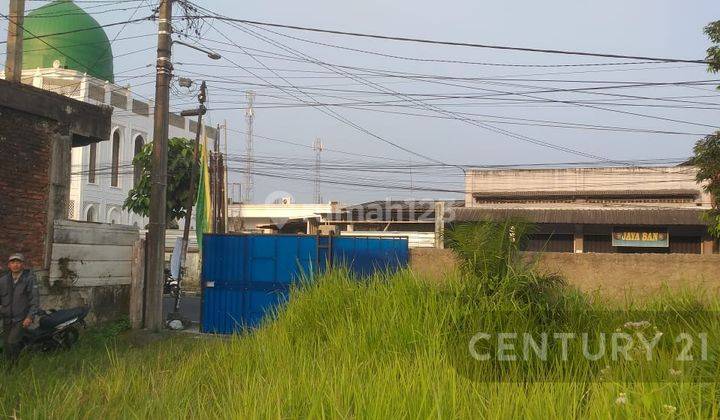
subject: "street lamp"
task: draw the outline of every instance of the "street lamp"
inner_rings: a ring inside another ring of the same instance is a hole
[[[204,49],[194,45],[177,40],[173,40],[173,44],[179,44],[196,50],[205,53],[210,58],[214,60],[218,60],[222,58],[220,54],[210,51]]]

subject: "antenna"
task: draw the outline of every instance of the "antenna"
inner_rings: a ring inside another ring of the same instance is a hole
[[[322,140],[320,138],[316,138],[313,147],[316,153],[315,170],[315,204],[322,204],[322,200],[320,188],[320,181],[321,159],[321,155],[323,148]]]
[[[254,189],[253,164],[254,157],[253,142],[254,107],[255,91],[247,91],[246,96],[248,104],[247,108],[245,112],[247,129],[246,148],[245,182],[245,186],[243,190],[243,203],[248,204],[252,202]]]

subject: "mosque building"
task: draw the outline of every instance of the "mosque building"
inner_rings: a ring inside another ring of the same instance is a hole
[[[95,19],[71,0],[56,0],[26,14],[24,26],[23,65],[22,82],[96,105],[105,105],[113,107],[111,135],[106,141],[72,150],[72,173],[69,212],[69,219],[97,222],[132,225],[144,228],[148,219],[122,209],[123,203],[139,177],[139,168],[132,166],[133,158],[148,142],[152,141],[154,104],[152,99],[133,92],[130,85],[121,86],[115,82],[113,46],[106,33]],[[171,112],[170,116],[169,137],[194,138],[198,123]],[[208,137],[214,136],[215,128],[205,127]]]

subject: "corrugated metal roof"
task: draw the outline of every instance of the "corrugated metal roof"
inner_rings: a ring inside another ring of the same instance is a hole
[[[539,197],[546,198],[571,197],[575,198],[588,197],[601,197],[605,198],[612,197],[624,198],[665,197],[695,197],[701,194],[700,189],[665,189],[661,190],[605,190],[583,191],[520,191],[516,190],[510,191],[480,192],[475,192],[471,195],[476,198],[488,199],[493,198],[500,199],[511,198],[515,199],[520,198],[535,198]]]
[[[405,211],[410,210],[422,212],[434,208],[436,202],[444,202],[446,208],[454,208],[463,207],[465,204],[464,200],[378,200],[344,207],[343,210],[347,211],[363,209],[364,210],[369,210],[381,208],[385,210],[390,209],[396,211]]]
[[[460,208],[453,211],[453,220],[459,222],[481,221],[488,220],[502,220],[512,218],[520,218],[535,223],[572,224],[641,225],[689,225],[698,226],[707,224],[701,219],[703,209],[499,209],[477,208]]]

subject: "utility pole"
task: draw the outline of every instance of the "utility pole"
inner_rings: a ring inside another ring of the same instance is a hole
[[[243,191],[243,203],[248,204],[252,202],[253,198],[254,183],[253,170],[254,149],[253,145],[254,139],[253,131],[254,119],[254,104],[255,92],[251,91],[246,91],[246,97],[248,102],[248,106],[245,113],[246,117],[247,130],[246,147],[245,183]]]
[[[165,235],[166,225],[167,164],[168,148],[169,98],[169,88],[172,77],[173,66],[171,62],[172,0],[161,0],[159,7],[156,85],[154,115],[154,124],[150,206],[147,240],[147,270],[145,328],[157,331],[162,327],[162,290],[164,278]]]
[[[193,165],[191,166],[190,181],[190,185],[187,202],[185,206],[186,212],[181,246],[180,267],[180,275],[178,281],[177,293],[175,297],[174,310],[172,317],[175,319],[180,319],[179,313],[180,295],[182,280],[186,271],[186,262],[190,228],[192,216],[193,204],[196,198],[196,191],[199,150],[200,137],[203,130],[203,123],[202,118],[206,111],[204,104],[206,99],[206,83],[202,82],[198,96],[199,106],[196,110],[185,111],[181,112],[182,116],[198,116],[198,125],[193,152]]]
[[[21,83],[23,46],[23,32],[24,18],[25,0],[10,0],[9,8],[8,23],[7,48],[6,53],[5,79],[12,82]]]
[[[315,204],[322,204],[322,200],[320,188],[320,184],[321,158],[321,154],[323,150],[323,146],[321,138],[316,138],[313,147],[316,153],[315,168]]]
[[[224,218],[223,223],[224,229],[223,233],[227,233],[229,229],[228,228],[228,166],[227,168],[228,162],[227,148],[228,146],[227,137],[228,129],[227,120],[224,120],[224,150],[223,161],[224,173],[223,204],[223,214]]]

